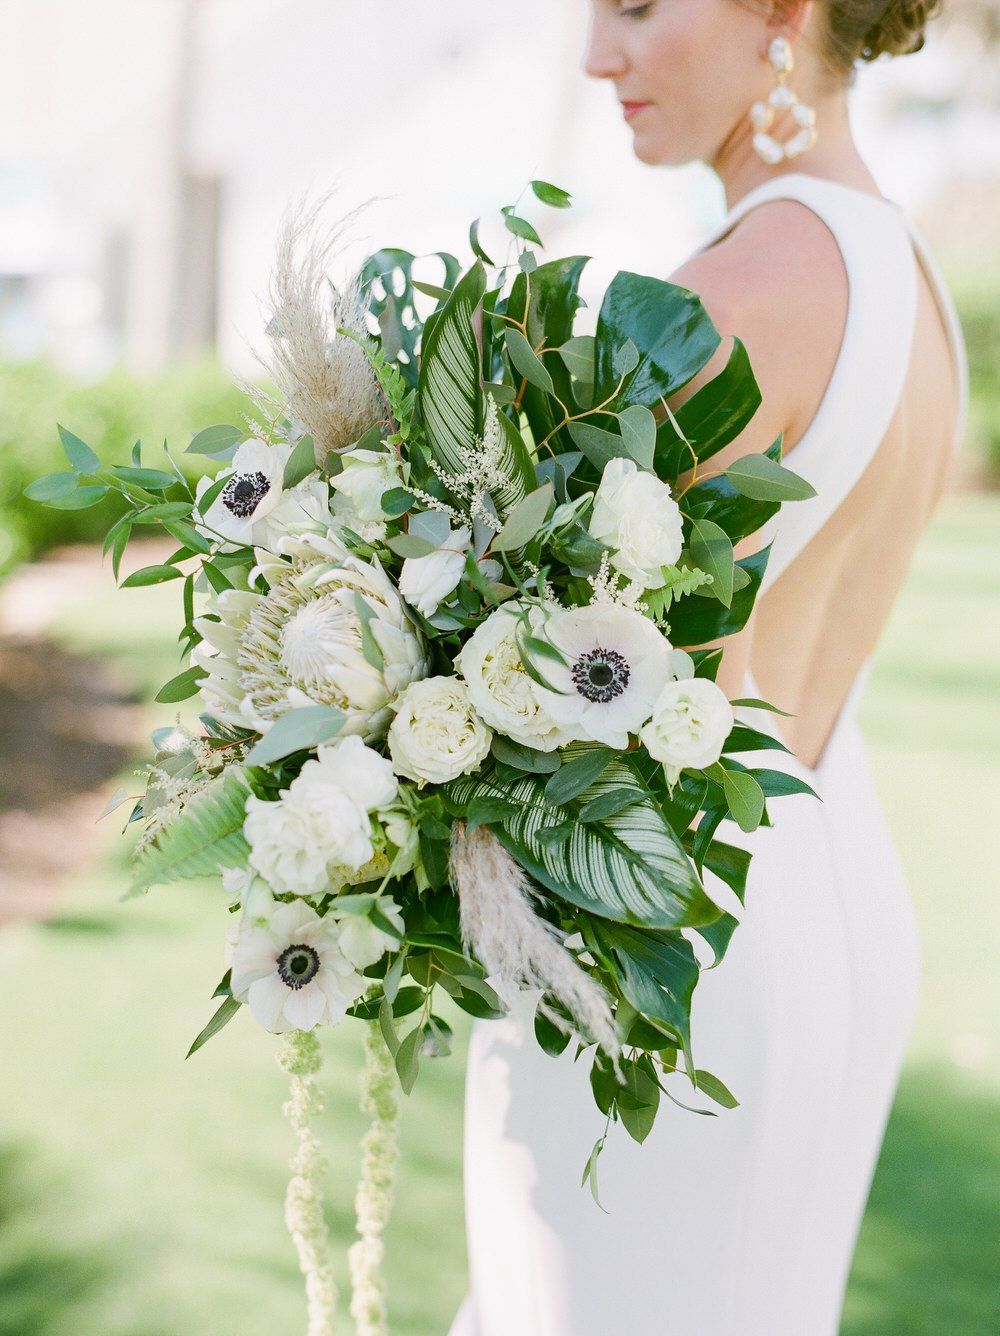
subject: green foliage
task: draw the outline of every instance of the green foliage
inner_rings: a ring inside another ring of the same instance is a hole
[[[180,450],[190,438],[192,424],[208,421],[241,421],[249,406],[244,396],[232,387],[230,376],[213,361],[199,362],[157,377],[145,378],[118,369],[89,385],[38,361],[18,364],[0,363],[0,537],[0,573],[61,543],[101,541],[115,516],[116,501],[97,498],[93,509],[48,508],[22,494],[24,489],[47,473],[49,489],[76,487],[56,425],[60,421],[75,438],[85,441],[104,467],[127,459],[135,440],[144,439],[143,462],[156,467],[162,462],[161,444],[166,437]],[[184,462],[194,478],[204,467],[204,461],[188,455]]]
[[[249,789],[245,776],[238,769],[230,768],[208,788],[191,799],[136,860],[135,890],[184,878],[215,875],[220,867],[239,867],[245,864],[249,846],[243,833],[244,811]]]

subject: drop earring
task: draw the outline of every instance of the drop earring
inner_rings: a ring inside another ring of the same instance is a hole
[[[753,147],[765,163],[773,166],[804,153],[816,143],[817,137],[815,110],[800,100],[787,82],[795,64],[791,45],[786,37],[779,35],[770,40],[768,58],[774,72],[775,82],[766,102],[756,101],[750,108],[749,117],[753,130]],[[799,128],[785,142],[780,142],[769,133],[777,112],[788,110]]]

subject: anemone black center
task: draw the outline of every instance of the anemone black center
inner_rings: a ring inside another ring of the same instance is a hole
[[[314,979],[320,968],[320,960],[317,952],[312,946],[304,944],[290,944],[280,955],[277,960],[277,970],[280,978],[290,989],[297,990],[305,986]]]
[[[629,665],[623,656],[615,650],[596,648],[581,656],[572,667],[572,677],[577,691],[587,699],[594,702],[606,703],[620,695],[627,687],[630,677]]]
[[[231,513],[238,518],[246,518],[253,514],[259,504],[269,490],[269,482],[264,473],[258,471],[251,473],[235,473],[227,482],[221,493],[222,502]]]

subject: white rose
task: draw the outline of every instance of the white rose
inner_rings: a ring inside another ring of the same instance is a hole
[[[651,720],[641,729],[639,736],[652,757],[662,763],[669,783],[675,784],[683,768],[702,769],[718,761],[723,746],[734,723],[733,710],[724,693],[713,681],[703,678],[667,682],[656,702]]]
[[[499,609],[480,625],[454,661],[468,686],[471,704],[483,721],[498,732],[525,746],[542,751],[552,751],[569,740],[569,735],[551,717],[533,690],[532,681],[524,667],[515,638],[521,620],[511,604]],[[542,619],[543,614],[531,612],[532,624]]]
[[[368,813],[390,805],[396,796],[398,784],[389,761],[363,742],[359,736],[351,735],[318,748],[316,758],[306,762],[292,786],[296,790],[312,785],[339,787]]]
[[[624,575],[648,588],[660,588],[663,583],[662,568],[677,561],[683,545],[681,512],[667,485],[650,472],[640,470],[631,459],[616,458],[606,464],[595,498],[589,528],[590,535],[612,548],[610,563]]]
[[[430,617],[445,598],[457,587],[465,568],[466,550],[471,540],[471,528],[466,526],[451,532],[445,546],[423,557],[408,558],[404,561],[399,581],[399,590],[405,600],[425,617]]]
[[[399,463],[394,455],[388,452],[365,449],[355,449],[342,455],[343,470],[331,478],[330,483],[336,494],[333,505],[334,511],[350,528],[352,518],[368,525],[373,524],[384,526],[385,517],[381,504],[382,497],[388,491],[402,485]]]
[[[411,684],[399,699],[396,715],[388,733],[388,744],[395,772],[417,781],[419,788],[426,783],[444,783],[477,769],[489,752],[492,734],[473,709],[466,684],[456,677],[433,677]]]
[[[338,785],[313,783],[298,788],[296,780],[277,802],[265,802],[252,795],[248,798],[244,830],[251,847],[249,861],[276,891],[308,896],[330,889],[332,869],[359,869],[374,856],[368,812]]]

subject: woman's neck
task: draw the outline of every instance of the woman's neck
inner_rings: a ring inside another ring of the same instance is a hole
[[[760,185],[783,174],[798,173],[834,180],[861,190],[879,194],[878,186],[858,152],[851,129],[846,96],[840,91],[816,103],[818,142],[812,149],[800,156],[773,166],[764,163],[753,148],[753,132],[748,116],[735,128],[709,165],[719,177],[725,192],[727,207],[731,209],[742,197]]]

